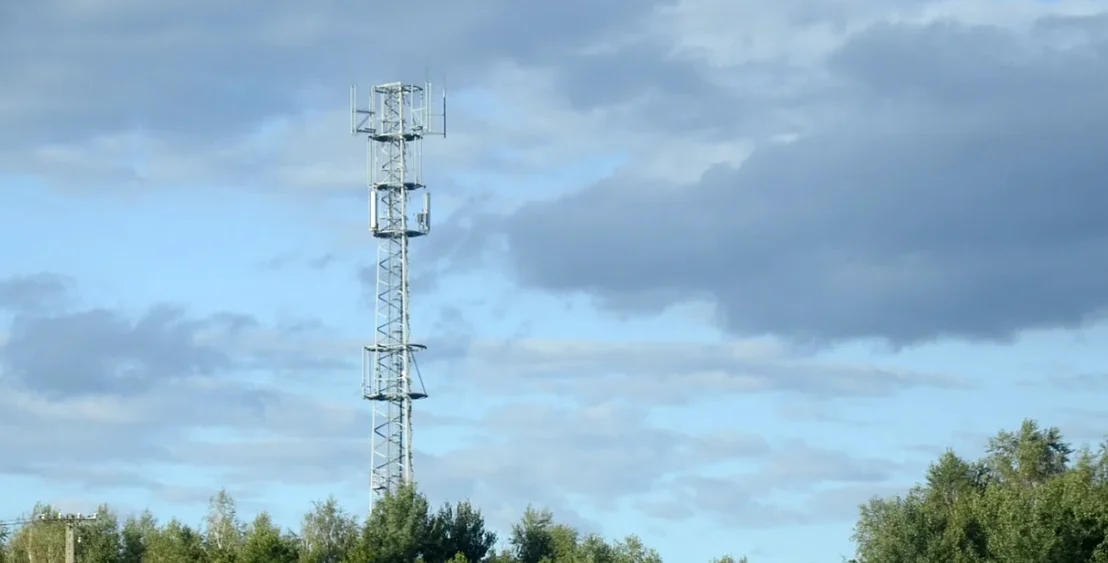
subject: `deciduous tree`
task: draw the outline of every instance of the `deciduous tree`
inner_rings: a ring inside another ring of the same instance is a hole
[[[101,505],[96,512],[96,520],[84,523],[77,529],[79,541],[77,552],[81,563],[120,563],[122,553],[121,538],[117,515],[106,505]]]
[[[239,563],[296,563],[299,559],[298,540],[290,535],[282,533],[281,529],[274,525],[268,513],[262,511],[247,529],[240,553],[236,558]]]
[[[1102,446],[1097,453],[1085,449],[1072,461],[1074,448],[1063,440],[1058,428],[1043,428],[1029,419],[1015,432],[1001,432],[989,441],[985,454],[979,461],[967,461],[948,451],[930,466],[923,483],[901,496],[885,499],[874,499],[862,507],[854,537],[857,544],[856,563],[1108,563],[1108,471],[1108,450]]]
[[[144,563],[211,563],[204,545],[204,537],[196,530],[176,519],[172,519],[164,528],[159,529],[148,537],[144,559]]]
[[[236,557],[242,544],[244,533],[244,529],[238,517],[236,503],[229,493],[224,488],[211,498],[209,505],[209,510],[205,520],[204,543],[210,563],[236,563]]]
[[[519,522],[513,526],[509,543],[513,547],[515,558],[521,563],[539,563],[554,556],[555,552],[555,543],[553,514],[548,510],[528,506]]]
[[[411,486],[404,486],[394,493],[387,495],[375,504],[369,517],[363,525],[358,539],[346,560],[349,563],[411,563],[423,554],[429,535],[428,501]]]
[[[358,522],[339,506],[337,499],[332,496],[321,502],[314,503],[312,511],[305,515],[302,522],[300,536],[301,545],[300,552],[300,562],[305,563],[340,563],[358,539]]]

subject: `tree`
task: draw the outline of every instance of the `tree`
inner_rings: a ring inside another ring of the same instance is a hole
[[[659,554],[654,550],[645,546],[641,539],[635,535],[631,535],[618,544],[615,549],[618,563],[661,563],[662,560]]]
[[[575,555],[575,559],[583,562],[592,563],[622,563],[621,556],[614,547],[597,534],[588,534],[578,543]]]
[[[488,556],[484,563],[518,563],[518,560],[510,550],[506,549],[503,549]]]
[[[81,563],[119,563],[122,553],[120,531],[117,516],[108,506],[103,504],[97,510],[96,519],[81,526],[77,531],[80,542],[78,546],[78,556]]]
[[[349,552],[346,561],[350,563],[410,563],[421,556],[429,538],[429,526],[428,503],[425,497],[412,486],[403,486],[396,492],[387,495],[374,505],[373,511],[362,527],[360,537]]]
[[[1042,483],[1065,472],[1073,449],[1069,444],[1063,441],[1060,431],[1056,428],[1040,429],[1034,420],[1025,420],[1017,433],[1002,431],[990,440],[986,462],[994,477],[1020,485],[1031,486]]]
[[[444,563],[460,554],[468,561],[483,561],[496,543],[497,538],[496,534],[485,529],[485,523],[480,511],[476,509],[467,501],[461,501],[455,507],[445,503],[436,514],[430,518],[425,549],[423,551],[423,558],[428,563]]]
[[[35,505],[27,519],[29,523],[13,533],[9,541],[10,558],[14,561],[26,561],[30,563],[48,563],[54,561],[59,557],[64,557],[65,541],[65,531],[63,526],[55,522],[46,522],[41,519],[50,515],[55,515],[59,512],[50,505],[40,503]]]
[[[200,533],[176,519],[172,519],[165,527],[157,530],[147,540],[146,548],[143,561],[147,563],[212,563],[205,548],[204,538]]]
[[[552,558],[555,552],[555,545],[553,533],[553,514],[547,509],[538,510],[528,505],[520,522],[513,526],[510,544],[513,548],[515,558],[521,563],[539,563],[545,559]]]
[[[210,500],[208,513],[206,517],[206,525],[204,541],[210,563],[235,563],[236,556],[242,543],[244,532],[242,525],[237,516],[237,508],[234,500],[226,490],[222,489]]]
[[[149,511],[121,520],[108,505],[99,506],[96,519],[78,527],[78,560],[82,563],[504,563],[660,563],[661,558],[634,535],[614,544],[595,534],[584,534],[567,524],[556,523],[550,511],[528,508],[513,529],[506,548],[494,553],[498,535],[487,529],[482,513],[468,501],[444,505],[431,515],[426,498],[413,487],[405,487],[379,501],[362,526],[340,507],[334,496],[315,504],[303,518],[299,536],[281,529],[265,511],[243,526],[234,500],[224,489],[212,497],[201,527],[192,527],[172,518],[163,524]],[[0,530],[0,563],[63,563],[66,525],[39,518],[58,513],[52,506],[37,504],[26,519],[30,523],[14,530]],[[1108,475],[1104,467],[1089,463],[1088,475]]]
[[[1108,447],[1102,446],[1097,453],[1085,449],[1072,461],[1073,448],[1063,440],[1058,428],[1042,428],[1028,419],[1017,432],[1001,432],[989,441],[985,456],[977,462],[967,462],[948,450],[929,468],[924,483],[892,499],[873,499],[861,509],[855,533],[857,563],[1091,563],[1108,563],[1108,463]]]
[[[304,516],[300,534],[300,562],[305,563],[340,563],[358,539],[358,525],[355,519],[342,509],[335,498],[332,496],[322,502],[314,503],[313,510]]]
[[[147,560],[146,555],[148,547],[153,541],[158,532],[158,526],[155,517],[148,511],[144,511],[137,519],[132,516],[125,521],[120,534],[120,563],[143,563]]]
[[[262,512],[255,519],[247,530],[240,554],[237,560],[241,563],[294,563],[299,560],[296,538],[281,533],[281,529],[274,525],[268,513]]]
[[[10,560],[9,553],[9,547],[8,542],[10,538],[10,530],[4,525],[0,523],[0,563],[6,563]]]

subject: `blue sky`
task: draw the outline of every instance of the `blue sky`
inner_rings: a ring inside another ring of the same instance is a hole
[[[351,48],[359,29],[339,1],[259,11],[171,1],[151,11],[132,1],[97,5],[56,0],[17,8],[0,44],[16,61],[1,70],[0,128],[17,133],[0,138],[0,485],[0,521],[43,501],[86,512],[101,503],[199,522],[210,494],[225,486],[249,513],[264,509],[294,529],[309,503],[334,493],[353,512],[367,507],[369,407],[359,400],[359,353],[374,323],[362,279],[377,250],[367,230],[363,141],[347,135],[346,84],[421,79],[425,65],[448,69],[452,93],[450,137],[425,141],[425,178],[434,196],[436,227],[414,244],[413,332],[431,347],[420,364],[430,396],[416,410],[417,476],[433,502],[472,497],[497,529],[506,530],[528,504],[549,506],[561,520],[614,537],[636,532],[669,561],[703,561],[729,552],[757,563],[836,560],[851,553],[850,532],[860,502],[906,490],[945,447],[977,457],[991,435],[1034,417],[1082,445],[1100,441],[1108,416],[1096,396],[1103,387],[1108,224],[1100,219],[1105,179],[1100,100],[1108,33],[1101,7],[1085,2],[838,3],[762,2],[738,7],[712,0],[623,3],[589,11],[574,1],[531,15],[550,24],[523,35],[491,0],[483,12],[425,0],[432,39],[384,63],[364,63],[374,53]],[[135,72],[171,60],[170,71]]]

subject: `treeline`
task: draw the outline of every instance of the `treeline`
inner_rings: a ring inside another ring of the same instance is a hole
[[[432,510],[423,494],[407,487],[379,503],[363,522],[341,509],[334,498],[315,505],[297,532],[282,530],[264,512],[245,525],[237,513],[234,501],[223,491],[214,497],[204,524],[196,529],[174,519],[160,523],[150,512],[120,521],[107,505],[100,507],[97,519],[80,525],[77,552],[81,563],[661,563],[659,555],[634,536],[613,542],[556,522],[549,511],[529,508],[502,543],[486,526],[480,511],[465,501]],[[855,530],[856,555],[847,563],[1108,563],[1108,448],[1074,450],[1056,428],[1041,428],[1033,421],[1026,421],[1017,432],[1001,432],[989,441],[984,457],[966,461],[949,450],[928,468],[924,481],[899,497],[872,500],[861,507]],[[63,524],[37,521],[37,516],[55,512],[51,507],[39,505],[29,517],[31,523],[10,531],[0,530],[0,563],[60,563],[64,561],[65,533]],[[829,554],[826,561],[842,561],[841,556]],[[736,563],[727,556],[717,563]]]
[[[857,563],[1108,563],[1108,449],[1104,443],[1097,449],[1084,448],[1077,451],[1063,439],[1058,428],[1041,428],[1033,421],[1025,421],[1017,432],[1001,432],[989,441],[985,457],[967,461],[948,451],[929,467],[924,482],[897,498],[872,500],[862,507],[854,535]]]
[[[224,490],[213,497],[204,524],[195,528],[176,519],[161,523],[150,512],[120,520],[107,504],[99,507],[96,519],[78,524],[77,560],[81,563],[536,563],[662,563],[659,555],[634,536],[612,543],[597,535],[584,535],[569,526],[555,522],[550,511],[528,508],[519,522],[513,526],[505,546],[497,552],[498,535],[486,528],[481,512],[465,501],[431,510],[426,497],[412,488],[405,488],[379,502],[364,523],[342,509],[334,497],[315,505],[303,520],[298,533],[280,529],[264,511],[247,524],[240,520],[234,501]],[[0,563],[62,563],[65,559],[65,523],[39,519],[57,512],[49,505],[38,505],[25,520],[29,523],[5,535],[0,550]],[[728,556],[719,563],[735,563]]]

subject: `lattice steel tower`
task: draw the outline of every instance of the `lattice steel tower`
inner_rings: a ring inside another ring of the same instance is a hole
[[[373,404],[372,425],[371,496],[373,502],[402,484],[413,482],[412,408],[414,400],[427,398],[414,353],[426,347],[410,341],[409,239],[427,235],[430,229],[430,197],[422,181],[422,138],[431,135],[445,135],[446,97],[443,93],[441,114],[431,113],[432,93],[431,84],[417,85],[391,83],[373,86],[366,110],[361,107],[356,86],[351,86],[351,133],[366,135],[369,197],[369,229],[378,240],[376,296],[376,328],[374,345],[362,348],[362,395]],[[422,210],[415,210],[411,200],[412,192],[423,189]]]

